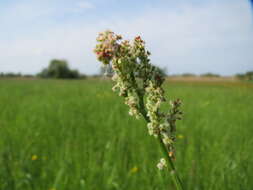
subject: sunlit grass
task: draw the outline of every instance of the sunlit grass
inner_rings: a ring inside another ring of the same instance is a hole
[[[137,121],[133,118],[129,117],[127,107],[123,104],[123,100],[111,91],[112,84],[108,81],[96,80],[72,81],[43,80],[35,81],[0,80],[0,189],[37,190],[47,190],[51,189],[60,190],[86,190],[119,189],[134,190],[138,189],[153,190],[168,189],[172,184],[169,177],[164,182],[166,172],[159,172],[155,166],[162,154],[155,143],[155,139],[148,136],[144,120]],[[181,98],[183,102],[184,119],[178,123],[177,159],[176,164],[185,183],[186,189],[208,189],[212,190],[229,189],[253,189],[253,137],[253,87],[252,83],[232,82],[220,83],[182,82],[166,83],[167,98]]]

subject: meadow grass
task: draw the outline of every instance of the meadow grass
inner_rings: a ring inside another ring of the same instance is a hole
[[[110,81],[98,80],[69,81],[61,80],[0,80],[0,190],[7,190],[146,190],[174,189],[172,182],[166,171],[160,171],[155,167],[162,155],[162,153],[154,138],[148,135],[146,124],[143,120],[137,120],[128,115],[128,109],[121,98],[111,91],[112,84]],[[249,190],[253,189],[253,84],[241,82],[166,82],[165,87],[167,97],[171,99],[180,98],[183,102],[184,119],[178,123],[178,139],[176,145],[176,166],[183,180],[185,189],[204,190],[219,190],[236,189]]]

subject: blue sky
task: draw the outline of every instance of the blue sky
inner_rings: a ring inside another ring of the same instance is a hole
[[[151,61],[161,67],[166,67],[169,73],[193,73],[197,74],[211,72],[227,75],[253,70],[253,15],[249,0],[179,0],[175,1],[169,0],[131,0],[125,1],[113,0],[9,0],[0,0],[0,23],[1,27],[0,34],[0,72],[19,72],[33,74],[39,72],[42,68],[46,67],[51,59],[56,58],[68,60],[71,67],[79,70],[83,73],[92,74],[97,73],[100,65],[97,61],[92,51],[96,43],[95,39],[98,32],[109,29],[121,34],[128,39],[141,34],[152,54]]]

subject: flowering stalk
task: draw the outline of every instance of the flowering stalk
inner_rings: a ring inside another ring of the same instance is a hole
[[[166,101],[164,94],[164,90],[162,86],[164,78],[159,69],[151,64],[149,58],[150,52],[146,50],[144,41],[138,35],[131,44],[127,39],[123,41],[121,36],[110,31],[106,31],[99,34],[97,39],[98,43],[94,51],[97,55],[98,60],[102,62],[106,66],[111,65],[114,72],[112,79],[116,83],[112,90],[118,92],[120,96],[124,97],[126,103],[129,107],[129,114],[136,117],[138,119],[142,116],[147,122],[147,126],[149,134],[157,138],[164,153],[166,160],[163,157],[157,165],[158,169],[162,170],[163,169],[170,165],[170,172],[176,185],[177,189],[182,189],[182,183],[176,171],[173,160],[175,159],[175,152],[174,143],[176,139],[175,133],[176,131],[176,121],[181,119],[182,112],[179,110],[181,103],[180,99],[170,102],[171,107],[167,113],[161,111],[160,108],[162,103]]]

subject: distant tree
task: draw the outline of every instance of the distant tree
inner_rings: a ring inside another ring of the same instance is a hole
[[[43,69],[38,75],[39,77],[46,78],[59,78],[61,79],[68,78],[72,79],[79,78],[79,72],[76,70],[71,70],[68,65],[67,61],[63,60],[62,60],[55,59],[51,61],[48,67],[48,68]]]
[[[48,71],[48,69],[47,68],[43,69],[40,73],[37,74],[38,77],[45,78],[49,78]]]
[[[26,75],[22,75],[22,77],[27,78],[33,78],[34,76],[30,74],[24,74]]]
[[[184,73],[180,75],[183,77],[196,77],[196,75],[192,73]]]
[[[22,74],[20,73],[15,73],[11,72],[5,73],[1,72],[0,75],[0,77],[13,78],[17,78],[22,77]]]
[[[241,80],[244,80],[253,81],[253,71],[249,71],[245,73],[242,73],[236,74],[236,77]]]
[[[247,81],[248,80],[253,80],[253,71],[250,71],[245,73]]]
[[[205,77],[220,77],[220,75],[219,74],[209,73],[203,73],[205,74],[201,74],[200,76]]]
[[[87,75],[83,74],[79,74],[79,78],[82,79],[86,79],[87,77]]]
[[[235,75],[237,79],[238,78],[240,80],[245,80],[245,75],[243,74],[237,74]]]

